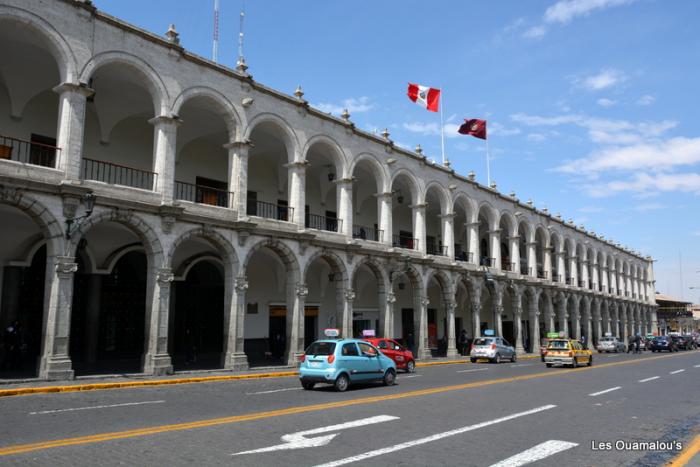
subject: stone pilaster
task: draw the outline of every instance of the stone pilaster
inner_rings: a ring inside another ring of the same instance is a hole
[[[168,352],[168,338],[171,286],[174,276],[169,268],[163,268],[156,271],[154,280],[148,281],[154,286],[149,315],[150,319],[146,344],[147,350],[144,356],[143,367],[145,373],[157,375],[171,374],[173,370],[171,358]]]
[[[420,300],[418,339],[417,358],[423,360],[431,358],[431,354],[429,346],[428,337],[427,314],[427,308],[430,302],[427,296],[422,296]]]
[[[233,296],[228,309],[226,310],[225,327],[226,336],[224,340],[225,346],[223,354],[224,362],[223,367],[227,369],[239,371],[247,370],[249,366],[247,357],[244,351],[244,331],[246,307],[246,292],[249,286],[246,276],[240,274],[235,280],[233,290]]]
[[[343,296],[344,300],[343,314],[342,321],[342,333],[345,338],[350,338],[355,337],[351,334],[353,334],[353,303],[356,297],[355,291],[352,289],[346,289]]]
[[[454,242],[454,223],[455,213],[449,213],[440,216],[442,223],[443,245],[446,246],[447,252],[447,256],[451,261],[455,259]]]
[[[382,243],[390,247],[393,245],[393,240],[392,195],[391,191],[386,193],[378,193],[375,195],[377,198],[379,218],[379,228],[383,233],[383,238],[380,239]]]
[[[339,232],[352,239],[353,231],[353,206],[352,202],[353,180],[351,179],[342,179],[336,181],[337,187],[337,198],[339,201],[338,216],[341,221],[338,231]]]
[[[308,291],[306,284],[302,283],[298,283],[292,288],[287,301],[293,306],[288,305],[287,314],[287,349],[285,359],[288,366],[297,366],[299,363],[299,358],[304,352],[304,319],[305,301]]]
[[[426,253],[426,227],[425,216],[426,204],[422,204],[418,205],[414,205],[410,206],[413,214],[413,222],[414,236],[418,242],[418,246],[417,250],[424,254]]]
[[[384,319],[383,336],[387,338],[393,338],[394,328],[394,305],[396,301],[396,296],[392,291],[388,291],[385,296],[385,308]]]
[[[447,330],[447,351],[446,356],[449,358],[455,358],[459,355],[457,351],[456,345],[455,330],[455,311],[457,304],[453,301],[447,301],[446,306]]]
[[[57,168],[65,172],[67,179],[77,180],[81,178],[81,163],[83,155],[83,147],[86,103],[87,97],[93,95],[94,91],[86,86],[70,83],[63,83],[52,90],[59,94],[59,103],[57,137],[57,145],[61,150],[59,155]]]
[[[252,145],[247,141],[234,141],[223,146],[228,150],[228,191],[233,193],[233,201],[231,207],[237,211],[237,215],[239,219],[243,219],[247,217],[247,200],[249,152]]]
[[[153,170],[157,175],[153,189],[161,194],[162,203],[169,204],[173,201],[175,195],[174,191],[175,173],[177,128],[182,122],[176,118],[164,116],[159,116],[148,121],[154,126],[154,163]]]

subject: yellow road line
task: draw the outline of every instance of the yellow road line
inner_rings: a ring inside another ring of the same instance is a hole
[[[689,461],[691,461],[694,456],[700,454],[700,435],[697,435],[676,458],[671,461],[668,465],[668,467],[683,467],[687,465]]]
[[[581,373],[590,370],[615,366],[641,363],[647,361],[673,357],[677,355],[666,355],[628,361],[613,362],[585,368],[545,372],[448,386],[409,391],[396,394],[369,397],[329,403],[294,407],[283,409],[183,423],[163,425],[123,431],[106,433],[18,445],[13,445],[0,448],[0,456],[23,453],[66,446],[82,445],[120,439],[139,437],[161,433],[186,430],[270,418],[287,415],[305,413],[337,408],[376,403],[386,401],[430,395],[505,383],[523,381],[546,377],[572,373]]]

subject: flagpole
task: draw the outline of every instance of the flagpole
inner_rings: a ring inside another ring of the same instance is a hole
[[[489,186],[489,188],[491,184],[490,177],[490,154],[488,138],[485,138],[486,144],[486,152],[487,172],[487,186]]]
[[[449,163],[446,161],[444,145],[444,130],[443,113],[443,109],[442,88],[440,91],[440,101],[439,105],[440,109],[441,134],[441,143],[442,159],[442,163],[445,167]]]

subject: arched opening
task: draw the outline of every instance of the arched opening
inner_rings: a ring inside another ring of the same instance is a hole
[[[44,294],[46,273],[47,246],[42,245],[42,235],[39,227],[31,217],[14,207],[0,204],[0,221],[3,226],[3,240],[0,244],[0,332],[2,343],[0,350],[0,378],[23,378],[36,376],[38,359],[40,355],[44,309]]]
[[[284,134],[284,130],[277,124],[268,120],[255,126],[249,138],[254,146],[250,151],[248,165],[247,205],[246,210],[248,215],[283,221],[294,221],[293,208],[289,206],[289,187],[288,178],[289,170],[284,166],[290,162],[290,154]]]
[[[365,262],[355,269],[352,285],[356,297],[353,304],[353,336],[361,337],[364,330],[374,330],[376,336],[381,336],[393,338],[401,334],[395,330],[396,318],[392,316],[382,322],[383,312],[381,298],[384,293],[383,281],[376,267],[370,263]]]
[[[457,352],[464,357],[469,355],[470,347],[472,341],[479,331],[474,329],[473,316],[469,291],[469,286],[463,277],[457,282],[456,295],[456,301],[457,307],[455,311],[455,324]]]
[[[92,227],[85,236],[86,241],[80,243],[77,258],[78,270],[75,275],[72,306],[70,353],[76,375],[108,373],[133,373],[141,371],[145,339],[145,325],[147,290],[147,257],[139,243],[130,241],[121,248],[113,249],[110,244],[110,240],[117,244],[126,239],[136,240],[135,235],[125,227],[111,222],[106,222]],[[92,270],[91,258],[103,268]]]
[[[447,246],[443,242],[444,235],[443,228],[443,221],[442,217],[445,212],[443,197],[436,186],[430,186],[426,193],[426,209],[425,213],[426,235],[426,253],[432,255],[447,256]]]
[[[515,268],[515,262],[519,260],[519,255],[514,255],[512,241],[514,234],[514,227],[509,215],[502,215],[499,221],[500,251],[501,259],[500,266],[501,270],[514,272]]]
[[[411,178],[405,174],[401,173],[393,179],[392,188],[393,197],[392,202],[392,224],[393,234],[392,245],[396,247],[416,250],[420,248],[416,233],[416,226],[414,220],[414,213],[412,207],[416,205],[417,201],[417,187]]]
[[[229,159],[228,150],[223,146],[232,141],[235,136],[230,134],[227,123],[231,118],[217,101],[207,96],[197,96],[187,100],[178,112],[183,123],[178,127],[175,169],[174,199],[223,207],[232,207],[232,195],[229,188]]]
[[[573,242],[569,239],[565,239],[564,244],[564,269],[565,283],[569,285],[576,285],[574,282],[574,277],[575,273],[572,267],[572,262],[575,256],[575,251]]]
[[[447,355],[448,345],[448,326],[446,309],[447,297],[448,293],[446,279],[438,274],[433,274],[429,279],[427,285],[427,295],[429,302],[427,313],[428,346],[433,357],[443,357]]]
[[[547,238],[546,233],[544,229],[540,227],[536,229],[535,236],[535,252],[536,260],[537,278],[544,279],[551,279],[548,276],[548,272],[545,266],[545,254],[547,246]]]
[[[343,293],[347,282],[342,264],[335,256],[319,255],[307,266],[304,281],[308,289],[308,293],[306,297],[304,313],[304,348],[308,347],[312,342],[322,337],[322,330],[326,328],[342,328],[343,308]],[[359,326],[365,323],[358,323],[358,330],[361,335],[362,329],[376,329],[378,317],[368,315],[370,323],[365,327]],[[374,311],[375,315],[377,310],[375,305]],[[357,334],[353,331],[353,336]]]
[[[385,233],[380,228],[379,214],[380,210],[379,205],[380,201],[376,195],[383,192],[383,188],[381,182],[380,167],[366,159],[362,159],[354,167],[352,176],[353,182],[353,237],[364,240],[368,240],[378,242],[384,242],[384,237]]]
[[[454,255],[456,260],[459,261],[474,263],[475,260],[471,246],[470,237],[470,228],[469,223],[472,217],[468,202],[464,196],[457,198],[454,204]]]
[[[394,304],[394,311],[395,315],[394,324],[394,332],[396,336],[401,336],[401,343],[416,355],[419,343],[420,311],[420,293],[419,276],[413,269],[406,270],[394,273],[392,284],[396,300]]]
[[[494,291],[492,287],[484,285],[481,291],[481,302],[480,325],[479,335],[484,337],[486,329],[496,331],[496,325],[494,313],[494,304],[493,295]]]
[[[576,248],[576,256],[577,282],[575,285],[582,288],[586,288],[588,287],[586,259],[587,259],[584,246],[580,242]]]
[[[518,225],[518,243],[519,263],[520,273],[524,275],[535,277],[536,271],[531,270],[529,262],[530,248],[530,244],[533,240],[530,226],[527,222],[521,221]]]
[[[563,249],[563,243],[561,238],[558,234],[554,234],[551,236],[552,256],[552,279],[554,282],[563,283],[565,274],[564,267],[565,259]]]
[[[60,84],[61,79],[57,60],[51,51],[49,40],[41,33],[22,22],[12,19],[0,18],[0,41],[3,45],[3,57],[0,63],[0,130],[0,158],[35,165],[56,168],[61,151],[56,147],[59,95],[52,89]]]
[[[341,189],[335,182],[343,176],[341,156],[336,148],[325,142],[315,142],[309,149],[306,156],[308,164],[306,169],[305,184],[306,195],[305,224],[307,228],[337,232],[341,232],[343,219],[339,219],[340,208],[339,203],[340,195],[337,191]]]
[[[89,78],[88,85],[95,93],[87,99],[85,118],[84,145],[81,173],[83,179],[154,191],[157,177],[163,174],[155,174],[153,157],[154,139],[154,129],[149,121],[156,113],[154,106],[154,97],[148,87],[149,77],[136,67],[121,62],[110,62],[97,67]]]
[[[496,259],[494,256],[494,249],[491,243],[491,232],[493,224],[492,221],[493,215],[490,209],[486,206],[482,206],[479,210],[478,215],[478,229],[480,265],[495,268],[496,266]]]
[[[514,306],[513,302],[515,298],[510,288],[511,287],[505,287],[503,294],[502,303],[503,308],[501,317],[502,325],[502,336],[511,346],[515,347],[515,342],[516,332]]]

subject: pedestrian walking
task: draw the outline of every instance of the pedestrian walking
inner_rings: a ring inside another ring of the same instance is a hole
[[[465,329],[462,329],[460,333],[459,340],[460,350],[460,354],[463,356],[467,354],[468,350],[467,348],[469,339],[468,335]]]
[[[641,346],[641,337],[639,333],[636,333],[635,337],[634,338],[634,353],[636,354],[641,353],[640,344]]]

